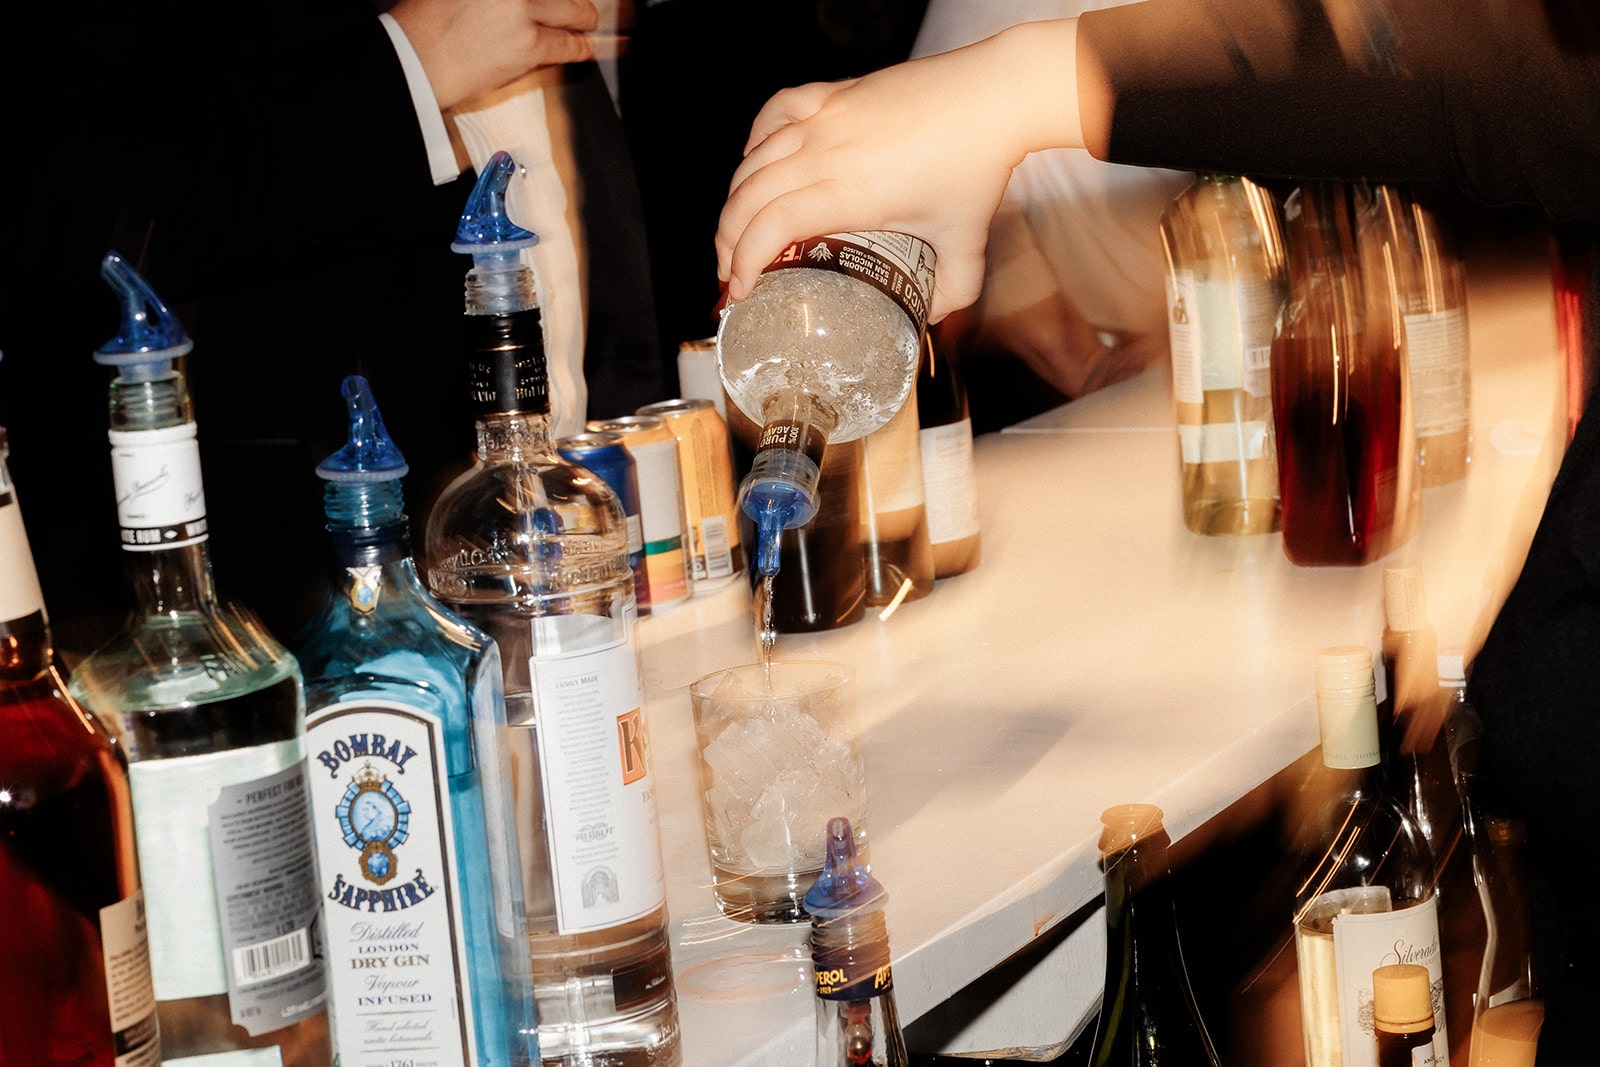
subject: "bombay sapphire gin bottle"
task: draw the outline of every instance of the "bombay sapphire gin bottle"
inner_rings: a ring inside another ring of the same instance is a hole
[[[669,953],[658,819],[646,736],[635,629],[637,616],[625,514],[617,496],[600,477],[558,454],[550,437],[545,355],[533,275],[518,259],[518,250],[538,239],[505,216],[504,194],[516,164],[499,152],[483,170],[461,221],[454,249],[475,257],[466,285],[471,395],[476,408],[477,449],[473,466],[445,488],[429,514],[423,542],[428,584],[435,595],[494,639],[502,657],[519,853],[543,1062],[572,1065],[677,1064],[681,1055]]]
[[[116,369],[109,402],[113,478],[124,559],[136,606],[119,632],[72,670],[70,691],[106,725],[127,758],[164,1062],[202,1058],[207,1067],[326,1067],[331,1062],[324,963],[313,951],[319,906],[306,788],[303,687],[297,662],[250,613],[221,599],[213,585],[196,429],[185,377],[173,363],[193,348],[183,329],[142,277],[113,252],[102,262],[102,274],[123,301],[120,333],[96,351],[96,361]]]
[[[306,682],[308,777],[316,840],[335,1047],[341,1067],[387,1067],[403,1059],[451,1067],[538,1064],[538,1051],[516,864],[499,656],[490,639],[443,608],[422,586],[411,555],[401,482],[408,465],[389,437],[365,378],[352,376],[342,384],[351,427],[348,443],[319,466],[333,559],[327,594],[295,647]]]
[[[753,520],[757,533],[757,569],[768,578],[778,571],[782,529],[803,526],[818,510],[821,457],[826,443],[856,441],[887,423],[903,406],[915,383],[936,259],[933,248],[918,237],[898,232],[863,231],[820,236],[793,243],[766,267],[748,297],[725,308],[717,336],[718,368],[729,399],[749,421],[762,428],[751,470],[739,488],[739,506]]]

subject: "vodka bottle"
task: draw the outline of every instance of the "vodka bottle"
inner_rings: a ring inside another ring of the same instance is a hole
[[[1439,672],[1443,660],[1426,613],[1423,577],[1419,566],[1408,564],[1383,568],[1385,628],[1382,635],[1381,654],[1385,696],[1379,704],[1380,733],[1390,790],[1397,801],[1408,810],[1428,844],[1437,869],[1447,864],[1460,833],[1459,804],[1450,768],[1444,722],[1451,692],[1448,680]]]
[[[1378,1067],[1437,1067],[1442,1061],[1434,1044],[1437,1035],[1429,972],[1426,967],[1414,964],[1389,964],[1376,968],[1372,975],[1373,994],[1372,1009]]]
[[[502,151],[485,167],[464,212],[454,248],[475,258],[465,283],[471,392],[477,411],[477,449],[472,466],[444,489],[429,515],[423,540],[427,581],[433,594],[495,640],[501,654],[528,944],[539,1020],[539,1044],[545,1064],[673,1064],[681,1056],[670,962],[660,844],[635,635],[637,618],[625,516],[617,495],[601,479],[558,454],[551,439],[543,338],[532,272],[519,263],[516,250],[537,238],[505,216],[502,198],[516,164]],[[599,837],[587,831],[601,823],[612,832]]]
[[[761,429],[752,468],[739,487],[739,505],[754,521],[757,532],[756,568],[765,576],[778,571],[782,529],[803,526],[820,506],[817,484],[825,444],[859,439],[886,423],[903,405],[914,383],[936,256],[926,241],[901,233],[870,231],[827,235],[793,243],[769,265],[746,298],[724,308],[717,336],[718,368],[730,402]]]
[[[861,466],[862,482],[861,514],[867,605],[882,607],[922,598],[933,590],[935,577],[925,502],[920,433],[916,393],[910,394],[902,408],[884,426],[862,438]]]
[[[816,1067],[908,1067],[909,1061],[895,1003],[885,908],[888,897],[883,887],[861,864],[848,818],[829,819],[823,872],[804,897],[805,910],[811,917],[811,947],[816,998]]]
[[[342,385],[350,420],[350,442],[319,465],[332,550],[332,573],[322,602],[295,647],[306,680],[308,763],[336,1051],[341,1067],[389,1067],[400,1053],[444,1067],[538,1064],[539,1060],[514,839],[499,654],[490,639],[443,608],[421,585],[410,552],[401,480],[408,468],[385,429],[365,378],[349,377]],[[404,990],[382,984],[403,969]]]
[[[1417,459],[1423,488],[1448,484],[1464,478],[1471,460],[1470,375],[1465,271],[1451,234],[1442,224],[1441,215],[1422,194],[1410,187],[1378,186],[1375,191],[1383,227],[1390,235],[1397,254],[1393,258],[1399,309],[1403,323]]]
[[[302,680],[296,661],[249,612],[219,598],[212,579],[196,431],[185,377],[173,364],[193,347],[180,325],[141,277],[113,252],[102,262],[102,274],[123,300],[122,330],[95,353],[96,360],[117,370],[110,387],[112,465],[124,559],[136,606],[123,629],[79,664],[69,680],[72,693],[106,724],[128,761],[164,1058],[213,1056],[220,1067],[245,1067],[272,1056],[286,1065],[323,1067],[331,1061],[324,966],[313,950],[319,907],[306,785]]]
[[[1398,961],[1427,967],[1436,1000],[1437,1046],[1443,1055],[1449,1046],[1443,1020],[1443,977],[1435,890],[1430,853],[1418,827],[1386,791],[1379,746],[1371,650],[1361,645],[1322,649],[1317,662],[1317,698],[1322,746],[1322,771],[1307,785],[1318,811],[1306,820],[1295,850],[1306,872],[1295,894],[1294,925],[1306,1067],[1376,1067],[1376,1052],[1370,1028],[1371,975],[1380,966]]]
[[[1163,812],[1151,804],[1129,804],[1108,808],[1102,815],[1101,847],[1105,877],[1106,958],[1102,1003],[1089,1062],[1094,1067],[1217,1067],[1219,1060],[1200,1014],[1185,968],[1177,929],[1167,853],[1170,842],[1163,826]]]
[[[16,497],[7,471],[5,430],[0,427],[0,913],[0,951],[7,977],[0,981],[0,1054],[6,1062],[33,1067],[156,1067],[160,1060],[148,941],[126,769],[97,721],[69,695],[53,661],[50,629]]]
[[[942,345],[935,345],[931,331],[925,331],[915,390],[919,423],[926,511],[935,579],[967,572],[978,566],[981,553],[981,530],[978,515],[974,441],[965,383],[958,362]]]
[[[1544,1012],[1539,967],[1533,949],[1533,892],[1530,878],[1526,824],[1514,815],[1494,780],[1480,772],[1483,726],[1477,712],[1463,697],[1457,701],[1449,725],[1451,754],[1471,848],[1473,873],[1485,920],[1485,941],[1473,1005],[1473,1019],[1469,1047],[1469,1067],[1533,1067]]]
[[[1272,407],[1270,362],[1274,324],[1286,292],[1283,240],[1278,227],[1278,209],[1269,193],[1244,177],[1202,172],[1162,215],[1160,230],[1167,263],[1168,320],[1185,524],[1201,534],[1250,534],[1276,531],[1279,523],[1278,472]]]
[[[1362,261],[1374,242],[1358,243],[1358,234],[1371,212],[1372,196],[1365,185],[1324,182],[1304,184],[1288,195],[1284,207],[1289,290],[1271,352],[1272,398],[1278,457],[1283,544],[1287,557],[1296,565],[1363,565],[1381,557],[1409,534],[1405,507],[1411,487],[1411,452],[1402,418],[1403,337],[1393,318],[1392,289],[1377,263]]]

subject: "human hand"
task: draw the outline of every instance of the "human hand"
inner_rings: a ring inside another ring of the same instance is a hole
[[[598,25],[598,12],[592,0],[399,0],[389,11],[404,31],[423,66],[441,111],[474,97],[499,88],[538,66],[585,61],[595,53],[587,33]]]
[[[743,299],[761,270],[792,240],[823,233],[868,229],[901,230],[928,239],[938,255],[930,322],[971,303],[981,290],[987,232],[1012,170],[1029,151],[1060,145],[1081,145],[1075,69],[1076,19],[1023,24],[967,47],[888,67],[858,79],[801,86],[776,94],[756,116],[744,158],[733,177],[716,236],[719,276],[728,282],[730,299]]]

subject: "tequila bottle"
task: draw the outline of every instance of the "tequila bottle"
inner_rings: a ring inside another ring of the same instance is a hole
[[[550,437],[545,357],[533,275],[518,259],[518,250],[538,239],[504,215],[504,193],[516,163],[499,152],[482,173],[462,218],[454,248],[475,258],[465,283],[471,392],[477,411],[474,465],[444,489],[427,520],[423,553],[431,592],[496,640],[502,659],[519,852],[542,1056],[546,1064],[671,1064],[680,1056],[675,993],[671,976],[659,834],[635,638],[636,608],[625,517],[617,496],[603,480],[559,455]],[[612,832],[599,838],[585,830],[603,822]]]
[[[113,251],[102,262],[102,274],[123,301],[122,329],[94,357],[118,372],[110,387],[110,438],[121,542],[136,606],[122,629],[72,671],[70,691],[103,722],[127,758],[163,1051],[167,1062],[206,1055],[208,1067],[252,1067],[268,1058],[287,1067],[325,1067],[332,1059],[327,1018],[325,969],[314,945],[319,906],[306,786],[302,679],[297,662],[247,610],[220,600],[212,580],[196,430],[185,377],[173,364],[193,347],[181,326],[143,279]]]
[[[538,1064],[538,1048],[515,855],[499,655],[489,638],[450,613],[423,588],[411,556],[402,484],[408,465],[388,436],[366,380],[353,375],[342,384],[350,421],[350,442],[319,465],[333,569],[322,604],[295,646],[306,682],[308,764],[336,1053],[342,1067],[390,1067],[398,1052],[444,1067]],[[403,990],[383,986],[383,980],[402,967],[407,980]]]
[[[53,661],[50,629],[16,497],[8,477],[5,430],[0,427],[0,913],[0,955],[7,976],[0,980],[0,1054],[6,1062],[41,1067],[155,1067],[160,1061],[147,932],[137,859],[127,771],[97,721],[68,694]]]

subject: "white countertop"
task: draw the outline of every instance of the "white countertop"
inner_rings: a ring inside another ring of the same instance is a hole
[[[1549,282],[1542,260],[1524,256],[1515,269],[1469,261],[1475,460],[1464,482],[1425,491],[1418,535],[1380,563],[1358,569],[1293,567],[1283,554],[1280,535],[1208,539],[1183,528],[1167,366],[977,441],[983,559],[975,572],[940,581],[931,596],[837,632],[780,637],[778,657],[835,659],[854,666],[868,782],[868,833],[873,872],[888,890],[896,999],[904,1023],[925,1014],[1066,918],[1074,925],[1043,964],[945,1045],[952,1052],[1065,1043],[1098,1007],[1104,932],[1092,908],[1103,886],[1098,864],[1099,812],[1116,802],[1158,803],[1175,841],[1314,747],[1313,657],[1324,645],[1380,642],[1382,565],[1406,560],[1422,563],[1429,614],[1442,644],[1468,644],[1514,573],[1565,440],[1564,399]],[[721,917],[711,898],[687,685],[702,674],[756,658],[747,587],[737,580],[639,623],[667,877],[673,953],[686,1067],[809,1065],[813,1023],[806,927],[750,927]]]

